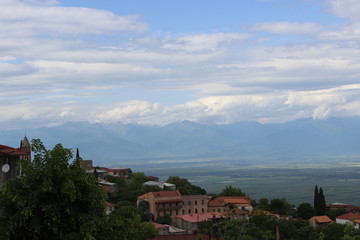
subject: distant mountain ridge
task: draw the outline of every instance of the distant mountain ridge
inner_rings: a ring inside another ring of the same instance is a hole
[[[241,122],[225,125],[208,125],[185,121],[162,126],[145,126],[119,123],[105,124],[82,122],[67,123],[58,127],[12,130],[0,130],[0,144],[17,147],[25,132],[29,139],[40,138],[47,146],[51,147],[55,144],[61,143],[66,147],[75,149],[79,148],[83,158],[92,159],[99,163],[114,163],[125,160],[145,161],[148,159],[205,157],[274,156],[322,156],[345,155],[360,155],[360,118],[353,117],[351,118],[335,118],[324,120],[301,119],[291,122],[275,124],[262,124],[255,122]]]

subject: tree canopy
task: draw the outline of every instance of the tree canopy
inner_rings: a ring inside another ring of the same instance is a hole
[[[128,239],[135,239],[130,234],[136,234],[141,235],[144,229],[152,229],[148,226],[144,226],[140,221],[141,218],[137,211],[126,211],[109,218],[105,213],[105,204],[106,196],[97,184],[97,180],[93,174],[87,174],[81,167],[81,160],[78,155],[74,160],[72,151],[58,144],[51,150],[47,150],[39,139],[32,141],[32,149],[35,159],[31,162],[22,161],[21,165],[23,176],[6,181],[0,194],[0,231],[1,239],[24,239],[28,240],[35,239]],[[116,236],[117,230],[126,227],[128,231]]]

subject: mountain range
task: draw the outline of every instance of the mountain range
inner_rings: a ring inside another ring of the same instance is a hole
[[[0,130],[0,144],[16,147],[25,134],[29,139],[40,138],[45,145],[50,148],[60,142],[66,147],[74,149],[79,148],[81,155],[84,159],[91,159],[99,163],[114,164],[124,161],[130,161],[145,162],[150,159],[209,158],[231,158],[255,156],[259,158],[264,157],[288,157],[360,155],[360,118],[354,117],[352,118],[333,118],[324,120],[302,119],[286,123],[264,124],[253,122],[239,122],[225,125],[211,124],[201,124],[188,121],[184,121],[162,126],[148,126],[118,123],[106,124],[82,122],[71,122],[60,126],[28,129]]]

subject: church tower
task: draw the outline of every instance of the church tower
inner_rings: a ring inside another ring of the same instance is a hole
[[[26,135],[25,135],[24,139],[20,141],[20,150],[24,151],[28,153],[27,155],[23,155],[22,154],[21,159],[24,160],[31,162],[31,147],[30,143],[27,138]]]

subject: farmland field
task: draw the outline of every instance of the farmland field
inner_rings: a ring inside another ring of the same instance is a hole
[[[327,203],[339,202],[349,204],[360,205],[360,157],[356,156],[337,156],[335,157],[318,158],[284,159],[221,159],[174,159],[150,160],[146,162],[129,162],[128,165],[135,171],[143,171],[145,174],[159,176],[162,180],[166,180],[168,176],[175,175],[189,179],[193,184],[198,185],[206,189],[208,193],[214,193],[218,192],[227,185],[231,185],[240,188],[244,191],[253,199],[259,199],[263,197],[270,199],[277,198],[285,198],[291,203],[297,205],[302,202],[313,202],[313,193],[315,185],[323,188]]]

